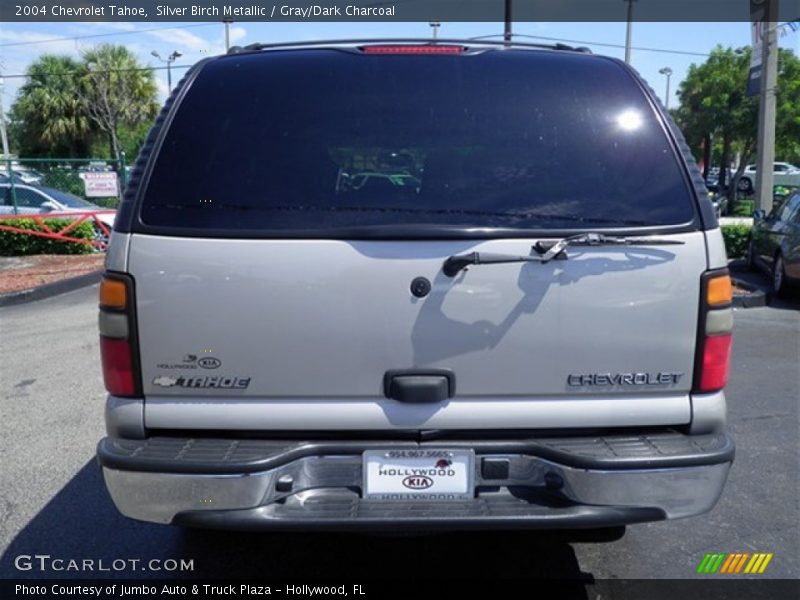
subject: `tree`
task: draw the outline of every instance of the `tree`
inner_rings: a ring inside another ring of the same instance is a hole
[[[120,127],[119,134],[119,144],[121,151],[125,153],[128,162],[132,162],[138,154],[152,126],[152,122],[148,120],[140,125],[133,127],[124,124]],[[96,137],[90,149],[90,155],[95,156],[105,156],[109,153],[108,146],[108,141],[104,135],[103,137]]]
[[[776,101],[777,105],[776,126],[776,155],[789,162],[796,164],[800,163],[800,59],[790,50],[780,49],[778,60],[778,91]]]
[[[27,68],[27,78],[10,110],[10,128],[18,153],[23,156],[85,156],[90,145],[92,134],[92,127],[78,94],[78,88],[85,70],[82,64],[67,56],[43,55]]]
[[[716,138],[721,146],[719,185],[721,190],[728,185],[727,177],[734,143],[738,142],[744,160],[752,153],[755,141],[755,129],[758,107],[756,98],[747,97],[746,92],[750,55],[750,48],[737,51],[730,48],[724,49],[719,46],[714,49],[706,62],[701,65],[691,65],[686,78],[680,85],[678,93],[681,103],[677,113],[680,124],[691,141],[704,140],[704,146],[709,152],[704,161],[707,166],[710,158],[711,138]]]
[[[107,137],[110,151],[114,157],[118,157],[121,150],[120,134],[123,127],[134,129],[154,118],[158,109],[156,101],[156,87],[152,71],[140,66],[134,55],[126,47],[104,44],[84,54],[85,73],[79,93],[87,115],[96,125],[100,132]]]
[[[720,172],[718,182],[721,190],[727,187],[735,198],[737,183],[745,166],[753,160],[756,149],[758,98],[746,96],[751,51],[750,47],[735,49],[717,46],[703,65],[690,65],[687,76],[679,87],[680,106],[673,114],[692,148],[696,149],[703,145],[706,151],[703,161],[707,168],[712,157],[712,150],[718,147]],[[800,61],[791,51],[781,49],[779,55],[779,69],[777,99],[776,144],[779,158],[789,159],[794,152],[800,150],[800,101]],[[735,151],[740,155],[738,169],[731,182],[727,181],[729,168]]]

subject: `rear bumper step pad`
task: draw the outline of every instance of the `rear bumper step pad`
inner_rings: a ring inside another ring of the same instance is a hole
[[[126,516],[152,522],[224,528],[259,529],[352,529],[396,527],[429,529],[498,527],[567,528],[601,527],[695,515],[711,510],[721,493],[734,453],[733,442],[725,435],[654,434],[645,436],[621,436],[504,441],[452,440],[419,443],[406,441],[292,442],[283,441],[155,438],[140,440],[105,439],[99,444],[98,454],[108,489],[117,507]],[[379,501],[362,498],[362,453],[368,449],[405,449],[422,447],[451,449],[468,448],[475,450],[475,498],[456,501]],[[481,469],[484,459],[503,460],[509,466],[499,477]]]
[[[366,450],[393,448],[473,448],[477,455],[502,454],[519,454],[546,459],[570,467],[592,469],[630,469],[671,468],[710,465],[733,461],[735,445],[727,434],[686,435],[678,433],[658,434],[525,439],[517,440],[462,440],[452,439],[422,442],[381,440],[371,441],[304,441],[157,437],[140,440],[105,438],[98,445],[98,458],[101,465],[109,468],[148,472],[220,474],[253,473],[276,468],[294,460],[312,456],[359,455]]]
[[[178,514],[172,522],[176,525],[217,529],[250,530],[301,530],[312,529],[333,531],[391,529],[401,525],[404,531],[421,530],[496,529],[500,528],[541,529],[582,529],[620,526],[634,523],[664,520],[666,516],[663,511],[653,508],[573,506],[556,509],[535,506],[521,500],[506,497],[491,499],[482,498],[467,502],[399,502],[388,505],[384,502],[371,502],[355,498],[337,502],[326,498],[315,504],[307,502],[297,506],[272,505],[250,509],[227,511],[188,511]]]

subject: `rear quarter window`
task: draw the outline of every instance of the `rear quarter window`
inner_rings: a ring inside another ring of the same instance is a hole
[[[205,64],[180,103],[159,147],[141,203],[140,221],[146,227],[272,235],[295,232],[324,236],[343,231],[409,228],[530,230],[678,226],[694,219],[693,197],[680,162],[657,114],[634,78],[613,60],[566,53],[492,50],[461,56],[368,55],[331,49],[282,51],[228,56]]]

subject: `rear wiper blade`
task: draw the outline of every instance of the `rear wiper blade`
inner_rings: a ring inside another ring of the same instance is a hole
[[[552,260],[564,260],[568,258],[565,250],[570,246],[635,245],[682,245],[686,242],[667,238],[611,236],[600,233],[583,233],[563,238],[549,245],[538,242],[532,246],[533,254],[527,256],[491,253],[473,252],[461,255],[454,255],[447,258],[443,265],[443,271],[446,276],[453,277],[470,265],[489,264],[497,264],[521,262],[531,262],[546,263]]]

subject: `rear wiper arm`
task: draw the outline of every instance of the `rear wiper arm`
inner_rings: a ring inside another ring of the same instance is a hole
[[[470,265],[511,263],[520,262],[546,262],[555,257],[545,259],[543,255],[518,256],[505,254],[472,252],[466,254],[449,256],[443,264],[443,271],[446,276],[453,277]]]
[[[511,263],[520,262],[531,262],[546,263],[552,260],[564,260],[568,258],[565,251],[568,246],[635,245],[681,245],[685,242],[672,239],[649,237],[633,237],[611,236],[599,233],[583,233],[563,238],[549,245],[538,242],[531,248],[535,253],[528,256],[473,252],[461,255],[454,255],[447,258],[443,265],[443,271],[446,276],[453,277],[470,265]]]

